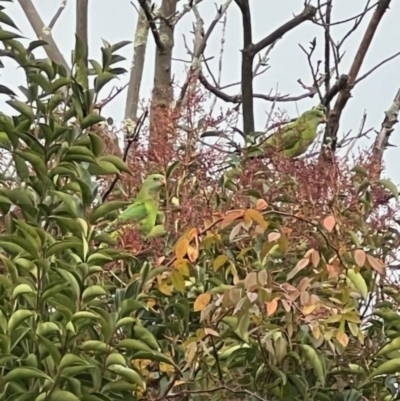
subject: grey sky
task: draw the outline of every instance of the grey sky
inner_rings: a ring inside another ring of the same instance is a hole
[[[308,47],[308,42],[317,37],[318,50],[315,55],[315,60],[323,55],[323,29],[307,21],[280,40],[269,56],[271,68],[255,81],[255,91],[267,94],[278,86],[280,94],[300,94],[304,91],[297,82],[300,77],[305,84],[311,85],[312,81],[306,57],[297,44]],[[400,85],[400,56],[383,66],[356,87],[345,111],[340,128],[340,133],[358,129],[363,112],[367,111],[368,115],[366,127],[379,128],[384,115]],[[133,40],[137,14],[129,0],[91,0],[90,5],[90,24],[89,28],[90,58],[101,60],[101,37],[112,43],[124,40]],[[251,0],[254,42],[259,40],[303,9],[303,0]],[[361,75],[381,61],[400,50],[400,25],[397,20],[400,13],[400,1],[392,1],[392,7],[384,16],[361,71]],[[225,47],[222,85],[238,81],[240,77],[240,49],[242,45],[241,15],[235,3],[229,8]],[[67,7],[53,30],[53,36],[68,61],[71,53],[74,46],[75,12],[75,1],[68,0]],[[367,0],[334,0],[333,21],[346,19],[360,13],[365,5]],[[194,17],[188,13],[180,22],[177,28],[174,57],[189,60],[183,44],[182,33],[186,34],[188,45],[192,44],[191,30]],[[346,74],[371,16],[367,16],[360,27],[348,40],[345,46],[346,53],[339,72]],[[5,3],[8,14],[12,17],[25,36],[31,40],[35,39],[34,33],[20,7],[17,0],[14,4]],[[149,97],[153,80],[154,60],[154,46],[153,39],[150,35],[141,98]],[[24,82],[22,71],[18,70],[13,62],[7,60],[5,69],[1,71],[1,82],[14,90]],[[389,148],[385,154],[387,169],[386,175],[392,178],[396,183],[400,182],[398,167],[399,148]],[[48,24],[61,2],[57,0],[33,0],[43,19]],[[277,105],[293,116],[303,111],[317,103],[319,99],[315,97],[295,103],[281,103]],[[117,124],[123,119],[126,91],[104,110],[107,116],[112,116]],[[216,56],[214,66],[215,73],[221,38],[221,27],[217,26],[213,33],[206,50],[206,56]],[[222,4],[225,0],[205,0],[199,9],[207,27],[216,12],[215,4]],[[266,119],[266,113],[272,105],[262,100],[256,100],[257,129],[262,129]],[[335,39],[339,40],[354,22],[333,27]],[[128,46],[119,52],[127,58],[125,68],[129,68],[132,56],[132,46]],[[183,62],[174,62],[174,73],[176,78],[184,78]],[[400,123],[390,141],[400,147]],[[238,93],[238,86],[226,91],[232,94]],[[112,82],[122,86],[129,77],[123,76],[120,83]],[[106,97],[111,87],[107,86],[101,97]],[[359,144],[365,147],[369,142],[365,140]],[[0,100],[3,109],[4,95]],[[187,0],[180,0],[180,7]],[[370,142],[375,137],[371,133]]]

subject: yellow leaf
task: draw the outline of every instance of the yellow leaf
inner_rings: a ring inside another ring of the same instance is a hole
[[[245,222],[247,218],[248,218],[256,222],[261,228],[265,229],[268,227],[268,223],[264,218],[262,214],[257,210],[253,209],[247,209],[245,212],[244,218]]]
[[[167,373],[167,376],[169,372],[169,374],[173,374],[175,371],[175,367],[169,364],[163,363],[165,362],[160,362],[159,367],[161,372]]]
[[[198,312],[203,310],[207,307],[211,300],[211,294],[207,293],[202,293],[204,294],[200,294],[196,299],[193,307],[195,312]]]
[[[162,293],[167,296],[171,296],[172,294],[172,292],[169,287],[166,283],[163,283],[158,286],[158,290]]]
[[[318,339],[319,338],[321,334],[320,328],[317,323],[316,325],[309,325],[311,329],[313,335],[315,339]]]
[[[336,336],[337,341],[344,347],[346,347],[348,345],[349,341],[349,339],[346,333],[341,331],[339,331]]]
[[[308,315],[309,315],[314,312],[317,307],[317,305],[313,304],[307,304],[309,305],[304,305],[303,310],[302,308],[302,312],[305,316]]]
[[[188,246],[187,253],[189,259],[193,264],[196,261],[199,255],[199,253],[197,249],[191,246]]]
[[[171,272],[170,278],[173,285],[175,289],[183,294],[185,291],[185,283],[184,278],[182,274],[176,270],[175,270]]]
[[[225,264],[228,259],[229,258],[225,255],[219,255],[214,261],[213,265],[214,269],[214,271],[216,271]]]
[[[182,274],[183,276],[188,277],[190,276],[189,267],[189,263],[187,259],[177,259],[174,263],[174,268]]]
[[[177,242],[175,246],[175,255],[177,259],[183,259],[187,252],[189,245],[189,241],[187,238],[183,237],[181,237]]]
[[[332,232],[332,231],[336,224],[336,220],[335,219],[333,215],[326,217],[323,222],[323,225],[325,228],[329,233]]]

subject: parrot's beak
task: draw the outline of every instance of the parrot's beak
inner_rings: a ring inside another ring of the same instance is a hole
[[[166,186],[166,181],[165,176],[164,179],[163,177],[161,181],[164,186]]]
[[[322,120],[325,124],[327,122],[327,118],[324,114],[324,118],[323,116]]]

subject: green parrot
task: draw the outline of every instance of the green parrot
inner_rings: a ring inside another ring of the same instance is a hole
[[[163,224],[156,225],[157,220],[162,223],[165,221],[165,216],[163,212],[159,211],[159,194],[162,187],[166,185],[166,180],[164,176],[160,174],[153,174],[146,178],[134,202],[123,211],[113,222],[108,225],[107,229],[116,225],[130,223],[138,223],[140,226],[139,233],[146,238],[157,237],[164,235],[166,232]]]
[[[320,123],[326,122],[325,108],[321,105],[303,113],[296,121],[280,129],[266,140],[261,146],[264,149],[268,151],[272,150],[283,153],[286,157],[293,158],[304,154],[315,139],[317,135],[317,128]]]

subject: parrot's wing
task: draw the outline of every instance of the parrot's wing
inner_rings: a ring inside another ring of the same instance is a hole
[[[143,201],[136,200],[133,204],[126,208],[117,218],[117,222],[137,221],[140,220],[144,219],[148,214],[149,213],[146,207],[146,203],[147,202]]]

